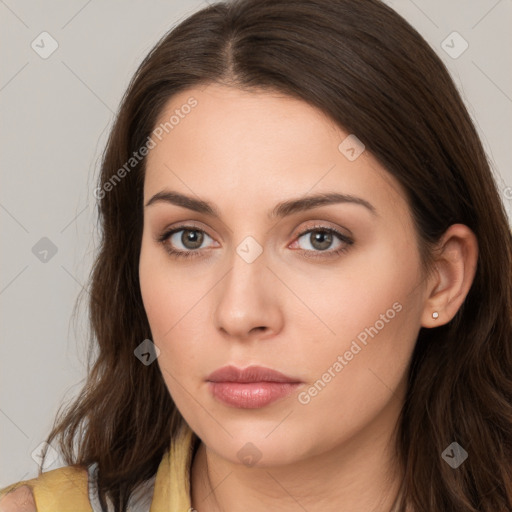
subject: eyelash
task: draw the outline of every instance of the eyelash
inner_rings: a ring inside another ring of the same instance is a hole
[[[346,244],[335,250],[318,251],[304,250],[297,250],[303,254],[305,258],[334,258],[348,251],[349,247],[354,243],[350,238],[335,229],[320,225],[315,225],[297,235],[297,239],[309,233],[317,231],[335,235],[342,242]],[[202,250],[191,250],[185,251],[173,249],[166,243],[171,236],[176,233],[183,230],[202,232],[207,235],[207,233],[193,225],[181,225],[163,233],[157,237],[157,241],[163,245],[168,254],[174,257],[187,259],[196,257],[201,254]],[[308,253],[318,253],[312,255]]]

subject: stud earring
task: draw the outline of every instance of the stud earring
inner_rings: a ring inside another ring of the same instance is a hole
[[[437,319],[439,317],[439,313],[436,311],[432,313],[432,317],[435,319]]]

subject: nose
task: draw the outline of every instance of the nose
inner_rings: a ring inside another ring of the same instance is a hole
[[[276,293],[280,283],[267,266],[267,260],[264,252],[252,262],[245,261],[239,254],[235,252],[232,259],[232,266],[216,288],[214,315],[214,322],[223,335],[235,340],[242,341],[272,337],[282,329],[283,319],[283,314],[280,302],[280,294]]]

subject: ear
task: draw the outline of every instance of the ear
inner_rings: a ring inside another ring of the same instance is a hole
[[[455,224],[449,227],[441,238],[434,254],[434,271],[431,276],[426,290],[426,298],[421,320],[422,327],[431,328],[446,324],[454,317],[466,298],[472,284],[476,272],[478,256],[478,243],[476,237],[470,228],[462,224]],[[437,319],[432,316],[435,311],[438,315]]]

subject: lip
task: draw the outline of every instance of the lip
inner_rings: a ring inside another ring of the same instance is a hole
[[[261,408],[289,395],[303,382],[298,379],[288,376],[280,372],[260,366],[252,366],[242,369],[229,365],[215,371],[206,378],[210,391],[214,397],[229,406],[238,408],[251,409]]]

